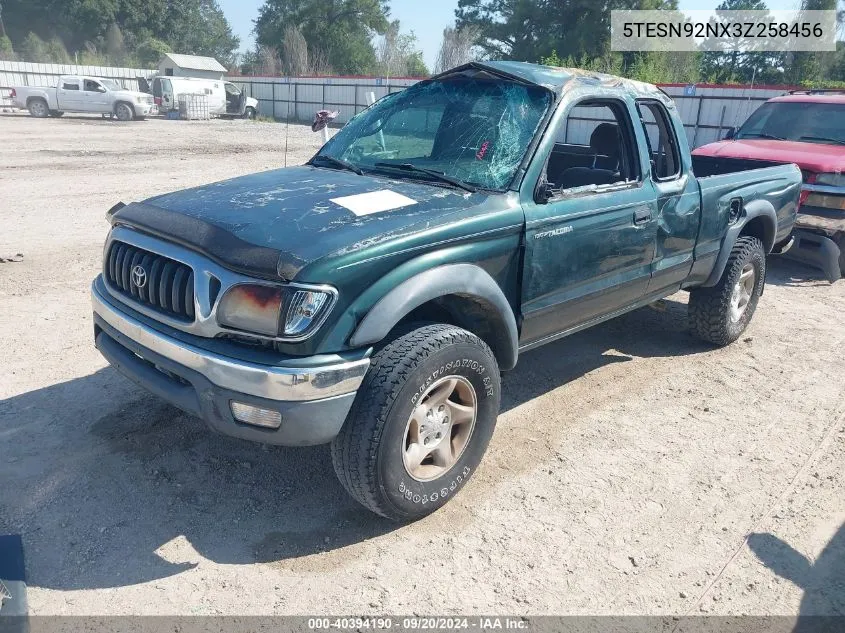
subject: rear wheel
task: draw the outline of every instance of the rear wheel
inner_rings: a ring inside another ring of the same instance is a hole
[[[488,346],[474,334],[454,326],[437,324],[422,326],[396,338],[377,351],[343,428],[332,444],[332,460],[338,478],[351,496],[371,511],[397,521],[415,520],[434,512],[459,491],[477,468],[493,433],[499,409],[500,377],[497,362]]]
[[[62,117],[65,113],[62,111],[50,110],[49,113],[50,116],[56,118]]]
[[[40,118],[45,118],[49,116],[49,110],[47,102],[43,99],[37,98],[29,101],[28,106],[28,110],[33,117]]]
[[[733,248],[721,278],[715,286],[708,288],[696,288],[690,294],[689,306],[690,328],[696,336],[714,344],[722,346],[732,343],[742,335],[754,313],[763,290],[766,271],[765,252],[762,243],[757,237],[741,236],[737,240]]]
[[[121,121],[129,121],[133,120],[134,116],[134,111],[132,107],[126,103],[122,102],[115,105],[115,116]]]

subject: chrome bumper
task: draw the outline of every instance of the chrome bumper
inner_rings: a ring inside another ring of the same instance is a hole
[[[224,389],[270,400],[285,401],[310,401],[348,394],[357,391],[369,367],[369,359],[333,363],[311,367],[257,364],[231,358],[198,348],[167,336],[115,308],[103,295],[104,289],[99,276],[92,286],[92,303],[94,312],[107,324],[141,346],[159,355],[200,374],[213,384]]]

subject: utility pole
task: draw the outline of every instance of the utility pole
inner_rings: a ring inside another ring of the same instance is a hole
[[[4,24],[2,18],[2,2],[0,2],[0,37],[5,37],[6,35]]]

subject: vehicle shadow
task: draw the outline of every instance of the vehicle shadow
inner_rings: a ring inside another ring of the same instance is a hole
[[[365,511],[349,498],[333,475],[328,447],[288,448],[264,446],[210,434],[204,424],[142,391],[109,367],[92,374],[0,401],[0,489],[0,531],[23,534],[29,585],[64,590],[125,586],[168,577],[196,566],[200,556],[220,564],[318,564],[303,558],[331,551],[333,564],[341,565],[354,554],[349,546],[400,528]],[[502,410],[508,410],[609,363],[630,361],[633,356],[668,356],[697,353],[708,349],[686,333],[684,303],[664,300],[658,309],[646,308],[526,354],[516,370],[505,375]]]
[[[839,627],[845,614],[845,525],[844,523],[815,560],[811,561],[784,541],[770,534],[764,533],[755,533],[748,536],[748,545],[760,561],[779,576],[793,583],[805,591],[800,604],[799,617],[794,632],[820,631],[819,622],[814,619],[820,616],[837,616]]]
[[[782,256],[772,256],[767,258],[767,272],[766,283],[781,286],[827,286],[832,285],[822,272],[801,262]]]
[[[104,117],[99,114],[66,114],[61,117],[46,117],[41,121],[64,121],[77,122],[94,123],[106,125],[120,122],[115,118]],[[24,111],[20,111],[15,113],[5,112],[0,112],[0,118],[32,118],[28,112]],[[147,118],[140,120],[134,120],[130,123],[143,123]]]

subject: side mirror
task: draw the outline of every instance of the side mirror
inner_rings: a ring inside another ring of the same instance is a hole
[[[534,199],[537,204],[547,204],[553,196],[553,191],[551,186],[544,175],[539,181],[535,191]]]
[[[737,132],[737,128],[736,127],[732,127],[727,130],[727,131],[724,137],[724,140],[731,140],[735,138]]]

